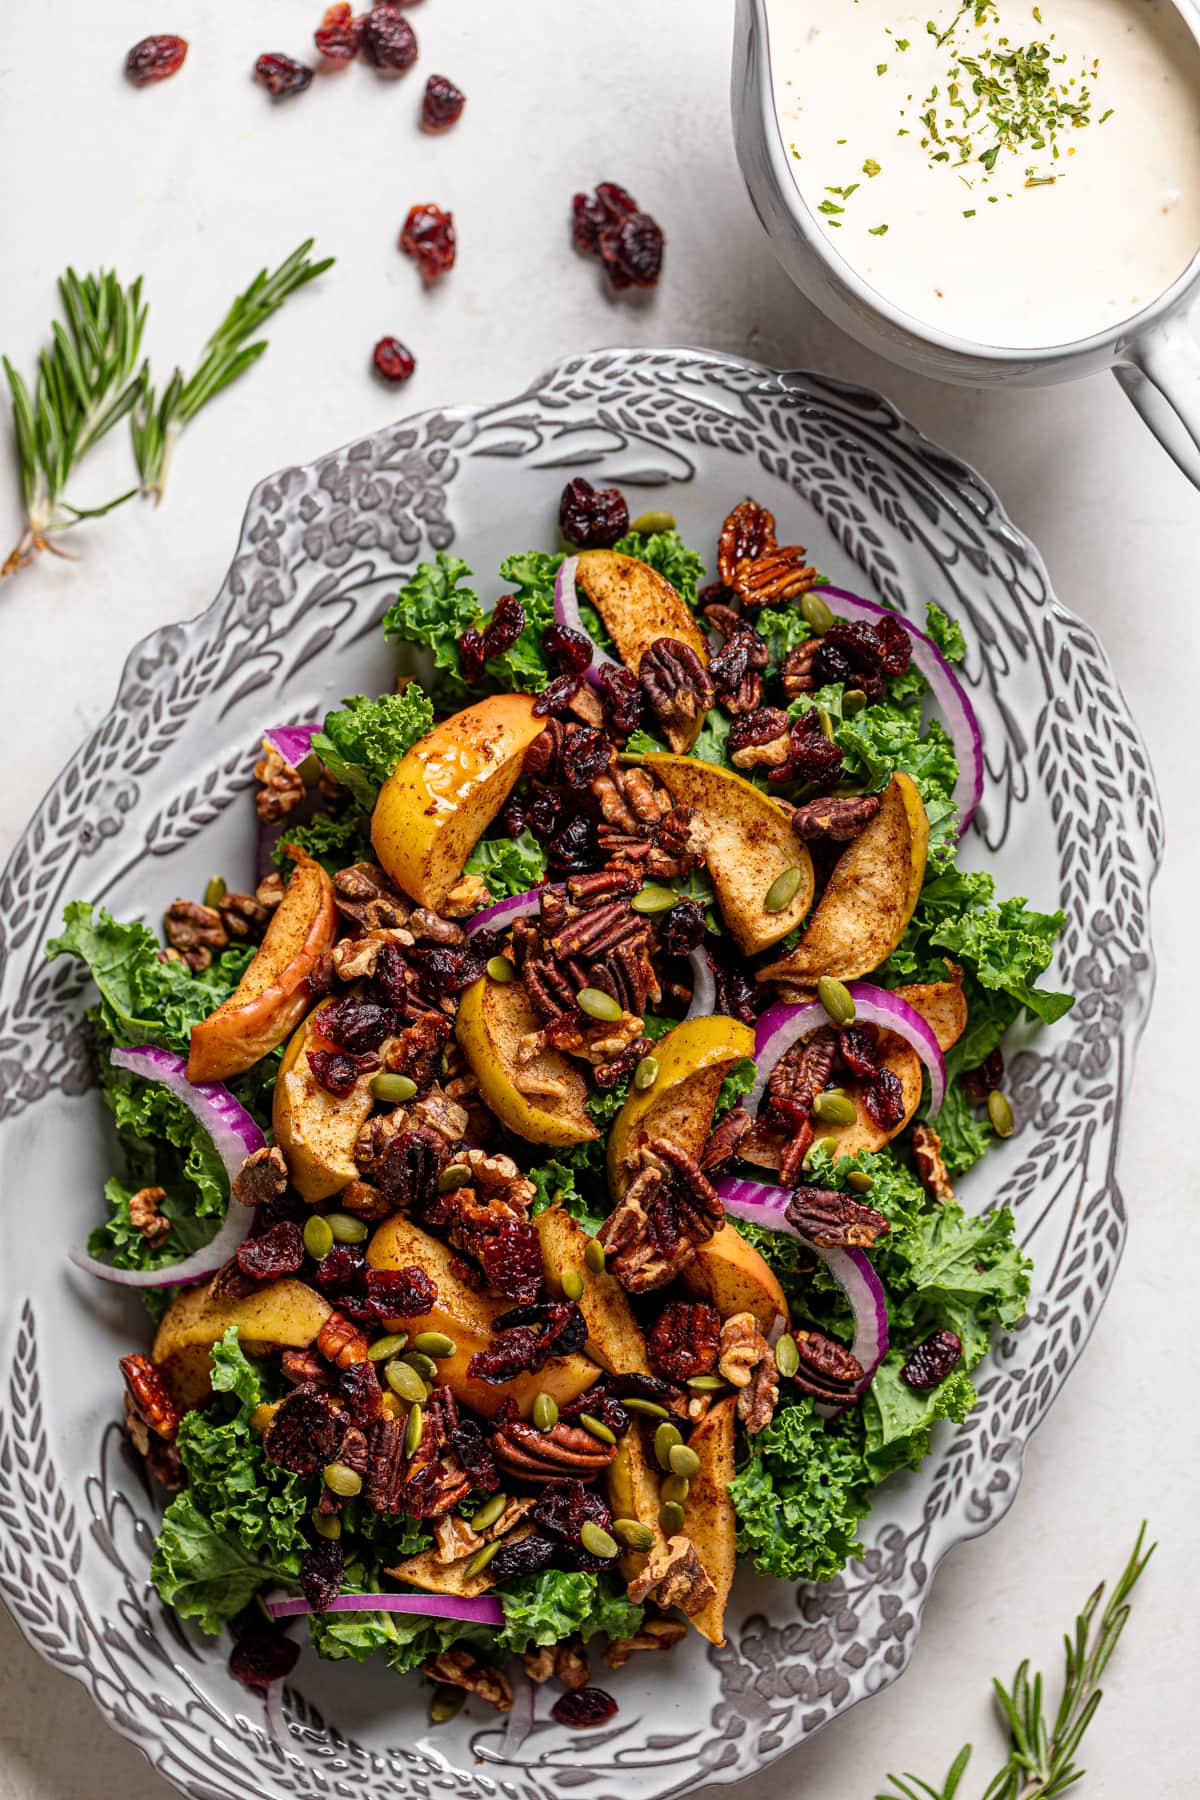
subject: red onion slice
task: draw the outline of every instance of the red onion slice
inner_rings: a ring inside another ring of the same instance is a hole
[[[338,1596],[325,1606],[314,1609],[304,1597],[268,1598],[263,1602],[272,1618],[296,1616],[318,1612],[376,1611],[413,1614],[452,1619],[498,1628],[504,1624],[503,1609],[499,1600],[489,1594],[473,1598],[434,1594],[400,1594],[381,1592],[372,1594],[347,1594]]]
[[[932,640],[900,613],[838,587],[823,587],[817,590],[841,617],[875,623],[881,615],[897,620],[912,638],[912,660],[926,680],[943,715],[953,743],[958,764],[958,775],[953,795],[959,814],[959,836],[967,831],[982,796],[984,785],[983,739],[978,719],[960,680]]]
[[[266,1145],[264,1135],[254,1120],[221,1082],[193,1084],[186,1077],[186,1059],[164,1048],[149,1045],[110,1051],[112,1065],[144,1079],[160,1083],[180,1099],[207,1133],[231,1183],[248,1155]],[[254,1214],[231,1198],[224,1221],[212,1241],[182,1261],[160,1269],[138,1270],[116,1268],[75,1247],[68,1250],[69,1259],[78,1267],[111,1283],[136,1288],[170,1287],[195,1283],[211,1277],[234,1255],[246,1236]]]
[[[529,916],[539,911],[543,889],[539,887],[514,896],[507,897],[476,913],[463,927],[467,938],[482,930],[507,929],[516,919]]]
[[[866,982],[848,983],[848,990],[854,1001],[856,1021],[872,1023],[901,1037],[916,1054],[930,1076],[930,1103],[926,1116],[932,1120],[940,1111],[946,1088],[945,1060],[933,1029],[917,1010],[895,993]],[[751,1114],[758,1112],[771,1071],[790,1046],[830,1021],[824,1007],[817,1001],[797,1005],[778,1003],[762,1014],[756,1023],[755,1052],[758,1073],[747,1102]]]
[[[592,661],[584,672],[584,678],[593,686],[600,687],[599,672],[601,664],[612,660],[586,629],[581,616],[576,588],[577,556],[565,557],[556,575],[554,597],[554,615],[557,623],[582,635],[593,647]]]
[[[502,1760],[513,1760],[534,1728],[535,1719],[536,1685],[522,1672],[516,1672],[513,1678],[513,1704],[509,1712],[500,1748]]]
[[[272,746],[288,765],[297,770],[312,752],[312,737],[323,728],[318,722],[295,726],[270,727],[263,733],[263,743]]]
[[[686,1020],[712,1016],[716,1011],[716,987],[715,978],[708,955],[702,945],[688,953],[688,960],[693,976],[693,992],[691,1002],[685,1016]]]

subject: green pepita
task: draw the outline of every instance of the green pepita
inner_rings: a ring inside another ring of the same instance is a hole
[[[473,1578],[483,1572],[494,1556],[498,1553],[502,1540],[498,1538],[483,1546],[475,1552],[465,1565],[464,1573],[469,1578]]]
[[[687,1378],[686,1386],[695,1392],[704,1393],[716,1392],[723,1388],[726,1384],[722,1376],[715,1374],[706,1374]]]
[[[349,1498],[358,1494],[362,1487],[362,1478],[360,1474],[346,1465],[334,1462],[326,1466],[323,1471],[323,1478],[326,1486],[337,1496]]]
[[[622,1009],[618,1001],[604,991],[591,987],[584,987],[576,995],[577,1003],[581,1010],[590,1017],[605,1022],[619,1022],[622,1016]]]
[[[624,1518],[613,1519],[612,1533],[615,1538],[631,1550],[644,1551],[652,1548],[655,1540],[655,1534],[651,1528],[634,1519]]]
[[[587,1240],[584,1249],[584,1262],[591,1273],[598,1274],[604,1272],[606,1261],[604,1248],[598,1239],[593,1237]]]
[[[568,1269],[563,1272],[561,1280],[562,1291],[566,1299],[572,1302],[577,1302],[582,1298],[585,1288],[583,1276],[578,1269]]]
[[[626,1410],[648,1417],[660,1420],[668,1420],[670,1416],[668,1409],[655,1402],[639,1397],[627,1397],[620,1402]]]
[[[463,1163],[451,1163],[439,1175],[437,1181],[438,1192],[443,1194],[453,1191],[470,1184],[473,1176],[470,1167]]]
[[[550,1432],[558,1421],[559,1411],[556,1401],[550,1394],[544,1391],[538,1393],[534,1400],[532,1410],[532,1419],[535,1426],[539,1431]]]
[[[479,1508],[470,1521],[472,1528],[477,1532],[482,1532],[498,1521],[503,1515],[508,1505],[508,1496],[501,1492],[492,1496]]]
[[[778,1340],[775,1347],[775,1363],[780,1374],[786,1377],[794,1376],[799,1366],[799,1352],[795,1337],[785,1333]]]
[[[701,1465],[699,1455],[686,1444],[678,1443],[670,1449],[668,1460],[672,1473],[690,1479],[699,1473]]]
[[[993,1128],[1000,1137],[1007,1138],[1013,1133],[1015,1123],[1011,1104],[1000,1090],[993,1090],[988,1094],[987,1105],[988,1115]]]
[[[334,1212],[324,1216],[335,1242],[343,1244],[352,1244],[365,1241],[369,1234],[369,1228],[365,1221],[343,1212]]]
[[[415,1097],[417,1090],[416,1083],[408,1076],[387,1072],[381,1072],[373,1077],[370,1084],[371,1092],[377,1100],[387,1103],[403,1103]]]
[[[510,983],[516,977],[517,971],[515,965],[506,955],[496,955],[488,960],[486,966],[487,974],[493,981],[504,984]]]
[[[453,1356],[457,1348],[455,1340],[446,1334],[434,1331],[427,1331],[416,1334],[411,1340],[410,1349],[431,1358],[443,1358]]]
[[[825,1124],[841,1126],[849,1126],[857,1121],[857,1112],[853,1102],[845,1095],[827,1091],[818,1094],[812,1104],[811,1113],[813,1119]]]
[[[593,1520],[587,1519],[580,1528],[580,1541],[583,1547],[589,1554],[603,1558],[611,1558],[617,1556],[618,1546],[616,1540]]]
[[[679,895],[674,889],[661,885],[645,885],[629,902],[635,912],[650,915],[670,910],[678,903]]]
[[[419,1373],[406,1362],[394,1357],[385,1364],[384,1376],[390,1388],[398,1397],[411,1403],[423,1402],[426,1395],[426,1385]]]
[[[670,1453],[673,1447],[683,1444],[682,1433],[675,1424],[668,1422],[660,1425],[655,1432],[654,1444],[656,1458],[663,1471],[670,1471]]]
[[[385,1361],[404,1350],[408,1341],[406,1333],[395,1333],[382,1336],[368,1347],[368,1359],[372,1362]]]
[[[815,1140],[810,1146],[803,1159],[802,1167],[806,1172],[812,1169],[819,1157],[836,1155],[837,1149],[837,1141],[834,1137],[825,1136]]]
[[[662,1503],[659,1514],[659,1522],[662,1529],[668,1536],[673,1536],[683,1531],[686,1516],[682,1504],[673,1500]]]
[[[645,1091],[653,1087],[658,1078],[660,1067],[658,1059],[653,1056],[646,1056],[639,1061],[635,1067],[633,1077],[633,1086],[639,1091]]]
[[[819,1001],[834,1025],[842,1027],[853,1023],[855,1018],[855,1005],[853,997],[844,983],[831,976],[822,976],[817,982],[817,993]]]
[[[673,531],[676,527],[676,517],[668,512],[651,510],[644,513],[634,520],[629,528],[631,532],[643,535],[652,535]]]
[[[403,1445],[405,1456],[411,1458],[415,1455],[423,1436],[424,1412],[422,1403],[413,1403],[406,1422]]]
[[[660,1492],[663,1501],[682,1503],[687,1499],[690,1488],[690,1481],[686,1476],[672,1474],[665,1477],[661,1483]]]
[[[402,1355],[400,1360],[415,1371],[426,1386],[434,1385],[439,1380],[437,1365],[433,1358],[421,1352],[410,1349]]]
[[[853,1192],[857,1194],[864,1194],[871,1191],[874,1185],[874,1180],[870,1173],[861,1169],[853,1169],[846,1175],[846,1185]]]
[[[832,717],[824,707],[818,707],[816,711],[822,733],[828,742],[834,743],[834,727]]]
[[[844,691],[842,703],[843,718],[852,718],[864,709],[867,703],[865,691],[855,688]]]
[[[204,906],[214,909],[219,907],[227,892],[227,885],[223,876],[215,875],[208,880],[204,894]]]
[[[332,1540],[340,1539],[342,1530],[341,1517],[336,1513],[323,1513],[317,1508],[313,1508],[309,1516],[310,1522],[315,1532],[321,1537]]]
[[[615,1445],[617,1441],[615,1433],[599,1419],[588,1413],[579,1413],[578,1418],[578,1423],[595,1438],[606,1445]]]
[[[333,1233],[326,1219],[320,1215],[313,1215],[305,1223],[303,1234],[304,1247],[308,1255],[315,1261],[321,1261],[331,1250],[334,1242]]]
[[[437,1684],[430,1699],[429,1718],[432,1724],[446,1723],[454,1719],[464,1706],[467,1692],[462,1688],[448,1684]]]
[[[784,911],[795,897],[800,885],[801,871],[797,865],[785,870],[772,882],[763,899],[764,910],[769,913],[778,913]]]
[[[799,609],[803,617],[817,635],[822,635],[828,631],[834,622],[834,616],[828,604],[815,592],[811,590],[800,598]]]

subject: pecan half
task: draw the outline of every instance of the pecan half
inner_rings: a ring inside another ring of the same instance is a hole
[[[700,1158],[700,1167],[706,1173],[711,1173],[720,1169],[734,1157],[742,1140],[751,1127],[751,1119],[744,1105],[740,1101],[723,1116],[707,1139]]]
[[[180,1414],[158,1369],[149,1358],[140,1353],[121,1358],[120,1365],[130,1402],[137,1416],[148,1429],[163,1440],[174,1440],[180,1421]]]
[[[793,1335],[800,1357],[800,1365],[793,1379],[796,1386],[803,1392],[828,1404],[844,1405],[852,1398],[854,1389],[863,1378],[864,1372],[861,1365],[848,1349],[819,1332],[796,1330]]]
[[[714,704],[715,692],[711,677],[694,650],[675,639],[663,637],[654,641],[643,655],[638,670],[639,680],[649,705],[662,726],[685,730]]]
[[[722,526],[718,542],[717,570],[720,582],[727,588],[734,587],[738,566],[743,561],[757,559],[776,547],[775,519],[772,513],[748,497],[732,509]]]
[[[599,1234],[611,1271],[630,1293],[645,1292],[666,1284],[695,1256],[695,1246],[711,1237],[724,1217],[721,1199],[697,1163],[668,1139],[656,1138],[635,1153],[635,1176],[621,1202],[606,1220]]]
[[[163,929],[168,945],[177,951],[194,971],[198,973],[211,966],[213,954],[227,948],[230,939],[216,908],[178,897],[163,914]]]
[[[422,1664],[422,1671],[432,1682],[461,1688],[477,1696],[501,1712],[511,1711],[513,1703],[512,1688],[507,1676],[500,1670],[484,1662],[471,1651],[459,1646],[438,1653]]]
[[[628,1598],[636,1604],[651,1598],[662,1608],[677,1606],[690,1616],[699,1612],[714,1597],[715,1589],[691,1540],[684,1535],[677,1535],[658,1545],[650,1552],[645,1568],[627,1585]]]
[[[786,711],[768,706],[751,712],[733,721],[728,740],[731,760],[738,769],[749,769],[757,767],[775,768],[783,765],[789,758],[791,751],[789,720]]]
[[[603,1654],[604,1663],[613,1670],[622,1667],[634,1653],[642,1651],[667,1651],[688,1636],[688,1626],[680,1619],[652,1616],[645,1618],[638,1631],[629,1636],[610,1640]]]
[[[218,904],[218,913],[231,941],[254,942],[260,941],[270,918],[271,908],[260,902],[255,895],[227,891]]]
[[[548,1433],[517,1418],[501,1426],[492,1438],[492,1449],[497,1462],[511,1474],[535,1484],[542,1484],[568,1475],[585,1482],[592,1481],[607,1468],[616,1455],[616,1447],[604,1444],[585,1430],[560,1420]]]
[[[791,818],[792,829],[804,842],[824,838],[845,842],[855,839],[880,810],[882,799],[879,795],[831,796],[820,797],[794,809]]]
[[[737,565],[731,585],[743,605],[755,609],[796,600],[811,589],[819,572],[806,562],[806,552],[803,546],[774,547],[757,557],[744,557]]]
[[[634,836],[648,832],[671,807],[671,798],[650,773],[639,767],[624,769],[614,765],[608,772],[597,777],[591,784],[591,792],[598,802],[604,822]]]
[[[955,1199],[954,1189],[943,1159],[940,1136],[932,1125],[922,1122],[915,1124],[911,1134],[911,1144],[916,1171],[919,1179],[931,1197],[943,1205]]]
[[[813,666],[822,642],[818,636],[795,647],[786,655],[781,672],[782,685],[786,696],[791,700],[803,694],[814,691],[819,684]]]
[[[331,1313],[322,1326],[315,1341],[318,1352],[327,1360],[343,1369],[367,1359],[367,1339],[358,1326],[337,1310]]]
[[[141,1188],[131,1196],[129,1202],[129,1215],[131,1224],[140,1231],[147,1243],[153,1246],[162,1242],[169,1234],[171,1228],[169,1220],[160,1213],[159,1206],[166,1197],[165,1189],[155,1186]]]
[[[796,1188],[786,1210],[786,1217],[801,1235],[818,1248],[852,1247],[869,1248],[882,1236],[890,1232],[890,1225],[883,1215],[846,1194],[822,1188],[801,1186]]]
[[[388,929],[405,925],[412,910],[412,903],[396,889],[382,869],[373,863],[363,862],[351,865],[334,875],[333,882],[336,907],[340,915],[366,931]]]
[[[255,766],[255,776],[261,785],[255,797],[255,807],[259,818],[265,823],[277,823],[299,806],[305,798],[305,785],[297,771],[288,764],[273,745],[264,742],[264,754]]]
[[[692,1377],[710,1373],[716,1364],[719,1344],[723,1337],[721,1320],[716,1308],[705,1302],[677,1301],[668,1305],[647,1334],[646,1343],[652,1363],[666,1377],[675,1381],[685,1381]]]
[[[282,1198],[288,1185],[288,1169],[283,1153],[277,1146],[264,1146],[247,1156],[232,1183],[232,1196],[246,1207],[268,1206]]]

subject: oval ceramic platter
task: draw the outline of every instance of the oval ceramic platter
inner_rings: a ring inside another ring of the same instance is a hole
[[[1016,1494],[1026,1442],[1060,1390],[1102,1307],[1122,1250],[1126,1221],[1115,1172],[1122,1113],[1153,984],[1147,899],[1161,848],[1160,814],[1145,750],[1094,633],[1055,604],[1042,563],[977,474],[924,439],[873,392],[688,350],[607,350],[561,362],[513,401],[428,412],[263,483],[252,495],[232,569],[204,615],[153,633],[130,654],[115,704],[50,790],[13,855],[0,890],[0,1176],[7,1202],[0,1225],[0,1590],[30,1643],[85,1684],[106,1716],[183,1792],[207,1800],[425,1796],[648,1800],[750,1775],[898,1676],[912,1653],[934,1569],[950,1547],[995,1525]],[[74,964],[41,957],[67,898],[81,896],[154,921],[175,895],[199,892],[214,868],[246,886],[253,858],[252,764],[265,725],[310,718],[347,693],[388,687],[393,667],[377,624],[404,571],[450,545],[487,581],[507,551],[555,543],[558,492],[576,472],[676,514],[687,541],[710,551],[727,508],[751,491],[834,582],[914,610],[934,596],[967,630],[965,678],[985,732],[986,793],[973,829],[976,856],[986,843],[1001,889],[1067,912],[1057,977],[1080,997],[1068,1017],[1011,1056],[1009,1084],[1021,1128],[963,1182],[969,1209],[1011,1204],[1037,1270],[1029,1314],[976,1373],[981,1402],[961,1428],[943,1424],[925,1467],[887,1483],[862,1531],[866,1554],[829,1586],[800,1588],[741,1577],[723,1650],[694,1641],[668,1658],[636,1658],[610,1681],[621,1706],[612,1726],[580,1735],[540,1717],[514,1761],[505,1761],[497,1715],[469,1709],[434,1732],[420,1688],[380,1669],[302,1658],[285,1695],[283,1741],[271,1735],[261,1703],[226,1673],[227,1643],[197,1636],[160,1605],[147,1577],[157,1506],[123,1451],[117,1357],[146,1338],[139,1302],[72,1270],[61,1252],[95,1224],[112,1150],[89,1068]],[[54,1209],[54,1230],[27,1231],[29,1204]]]

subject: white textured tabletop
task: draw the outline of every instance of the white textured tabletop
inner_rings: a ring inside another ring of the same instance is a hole
[[[979,1745],[974,1800],[999,1740],[988,1705],[989,1681],[1027,1655],[1056,1666],[1061,1635],[1093,1582],[1118,1568],[1144,1514],[1161,1540],[1087,1744],[1089,1798],[1194,1795],[1195,1675],[1200,1649],[1191,1560],[1197,1546],[1193,1314],[1200,1255],[1185,1137],[1197,1106],[1194,939],[1199,868],[1194,743],[1200,644],[1200,498],[1167,462],[1109,378],[1037,393],[953,391],[903,374],[866,355],[813,314],[776,266],[742,191],[728,120],[729,9],[723,0],[517,0],[426,0],[411,11],[422,60],[395,85],[353,68],[276,107],[249,78],[254,58],[268,48],[306,55],[320,0],[42,2],[7,8],[0,43],[0,187],[4,233],[0,349],[29,369],[52,311],[53,279],[65,264],[144,273],[151,302],[148,348],[159,365],[190,358],[250,272],[311,233],[339,264],[272,323],[269,355],[186,434],[162,509],[134,505],[78,534],[79,565],[51,560],[0,587],[0,683],[7,774],[0,786],[0,850],[7,852],[45,786],[110,702],[126,649],[152,627],[203,609],[222,580],[250,486],[260,477],[429,404],[507,396],[557,355],[606,343],[694,343],[878,386],[938,441],[976,464],[1043,552],[1060,598],[1098,626],[1150,745],[1168,817],[1168,852],[1153,911],[1161,982],[1127,1117],[1121,1169],[1132,1225],[1122,1272],[1087,1353],[1031,1447],[1017,1502],[991,1536],[960,1548],[939,1572],[910,1673],[755,1784],[762,1795],[871,1800],[889,1768],[939,1777],[965,1737]],[[50,1672],[1,1621],[0,1800],[151,1800],[170,1791],[64,1676]],[[621,181],[663,222],[669,242],[663,282],[653,296],[614,300],[567,244],[569,195],[603,178]],[[461,252],[454,276],[428,296],[395,241],[408,206],[431,198],[455,211]],[[120,73],[130,43],[160,29],[192,40],[186,68],[170,84],[135,92]],[[415,130],[420,88],[433,70],[453,76],[470,96],[460,127],[441,140]],[[411,345],[419,368],[405,390],[389,391],[368,374],[370,348],[386,332]],[[7,440],[0,442],[0,536],[5,550],[19,531],[17,483]],[[72,498],[103,500],[124,474],[121,442]]]

